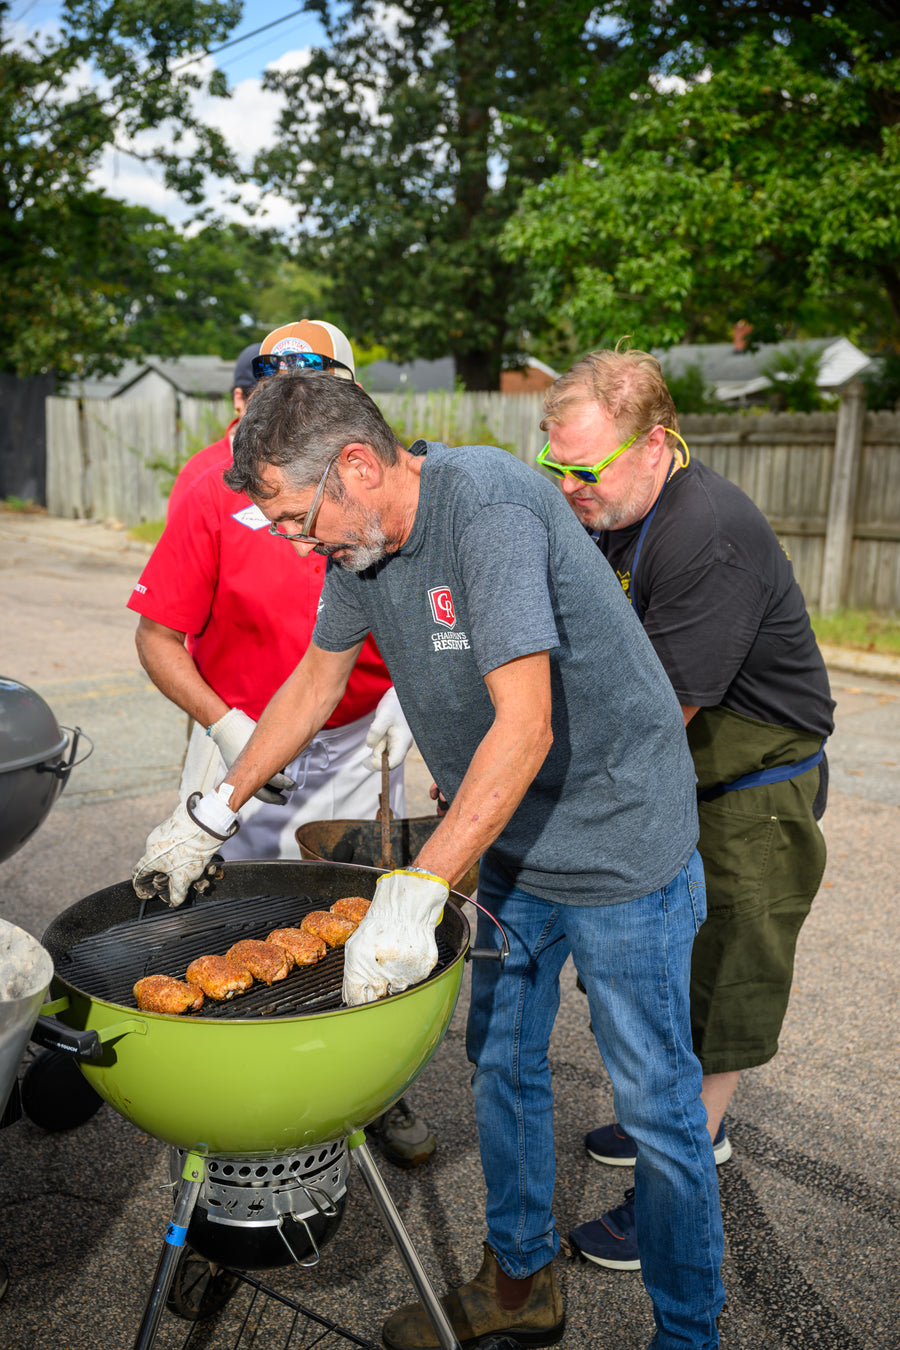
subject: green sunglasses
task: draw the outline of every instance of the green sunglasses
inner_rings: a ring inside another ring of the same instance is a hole
[[[586,483],[593,484],[599,482],[599,474],[646,432],[640,430],[616,449],[608,456],[593,466],[577,466],[559,464],[547,458],[550,447],[549,441],[538,454],[536,463],[558,477],[563,478],[568,475]],[[684,448],[686,454],[685,465],[689,459],[689,449],[679,434],[666,427],[667,434],[674,435]]]

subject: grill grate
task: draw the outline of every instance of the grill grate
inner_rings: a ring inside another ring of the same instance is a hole
[[[137,980],[149,974],[166,974],[182,980],[189,962],[204,954],[224,954],[234,942],[247,938],[264,939],[275,927],[298,927],[305,914],[327,907],[327,902],[302,895],[264,894],[259,896],[224,899],[185,909],[151,914],[115,925],[81,940],[55,962],[57,975],[86,995],[132,1009],[137,1007],[132,990]],[[221,1003],[205,997],[201,1011],[184,1017],[244,1019],[266,1017],[293,1017],[342,1007],[343,948],[334,948],[314,966],[294,969],[286,979],[270,986],[257,982],[245,993]],[[454,951],[438,930],[438,973],[453,959]]]

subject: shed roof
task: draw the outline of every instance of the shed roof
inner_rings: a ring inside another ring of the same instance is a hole
[[[772,381],[761,372],[776,354],[822,352],[817,383],[821,390],[838,390],[871,366],[872,360],[846,337],[819,338],[760,345],[753,349],[739,350],[731,343],[709,344],[683,344],[666,349],[658,348],[652,350],[666,372],[680,377],[692,366],[700,366],[708,384],[714,386],[718,398],[724,401],[742,398],[769,388]]]
[[[179,392],[190,396],[215,398],[230,394],[233,387],[234,361],[226,361],[218,355],[188,355],[179,357],[146,356],[138,360],[126,361],[115,374],[72,382],[63,392],[72,396],[94,398],[113,398],[128,392],[135,393],[134,387],[150,374],[163,379]]]

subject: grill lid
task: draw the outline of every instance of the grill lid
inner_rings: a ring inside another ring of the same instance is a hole
[[[67,744],[67,736],[60,728],[51,709],[41,696],[27,686],[10,678],[0,677],[0,773],[10,772],[59,758]]]

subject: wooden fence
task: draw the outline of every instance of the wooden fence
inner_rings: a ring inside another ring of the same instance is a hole
[[[69,518],[116,520],[127,525],[165,517],[167,499],[177,468],[194,452],[221,436],[231,418],[230,401],[197,399],[176,395],[174,390],[164,398],[103,400],[50,397],[46,403],[47,465],[46,495],[49,514]]]
[[[900,612],[900,414],[866,414],[862,387],[853,386],[836,413],[685,416],[681,429],[694,454],[743,488],[769,518],[791,556],[808,604],[828,611],[842,605]],[[162,518],[174,468],[194,450],[219,436],[228,419],[225,404],[185,398],[167,401],[47,399],[47,505],[52,515],[117,520],[127,524]],[[502,445],[532,465],[545,437],[540,431],[541,395],[433,393],[377,396],[384,414],[406,444],[419,435],[455,444],[488,443]]]

